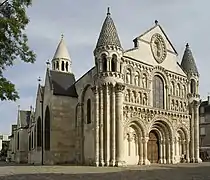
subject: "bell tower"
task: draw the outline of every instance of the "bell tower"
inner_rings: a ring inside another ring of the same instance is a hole
[[[94,93],[96,100],[96,127],[100,124],[99,128],[94,129],[96,133],[95,140],[96,144],[95,149],[96,156],[95,157],[95,162],[96,166],[121,166],[125,164],[124,157],[124,147],[123,116],[123,92],[125,88],[123,77],[123,50],[117,31],[116,27],[113,20],[111,16],[110,9],[108,8],[106,17],[103,24],[94,52],[95,61],[95,65],[97,70],[97,77],[95,82]]]
[[[199,84],[199,75],[197,67],[191,50],[188,43],[187,42],[186,46],[182,60],[181,65],[182,68],[186,74],[188,79],[188,98],[189,112],[191,116],[190,125],[190,161],[192,162],[196,162],[198,163],[203,161],[199,158],[199,111],[200,101],[199,88],[198,90]]]
[[[52,70],[62,72],[68,73],[72,73],[71,67],[72,61],[71,61],[67,47],[64,41],[64,37],[62,34],[61,39],[59,43],[53,58],[52,61]]]

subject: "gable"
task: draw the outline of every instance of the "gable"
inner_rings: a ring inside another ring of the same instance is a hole
[[[156,33],[160,34],[163,38],[166,46],[167,51],[171,53],[173,53],[177,55],[178,55],[178,54],[173,45],[169,39],[167,35],[164,31],[162,27],[159,25],[157,25],[153,27],[138,37],[137,38],[138,40],[143,41],[148,43],[152,42],[151,41],[152,36]]]
[[[141,35],[137,37],[134,41],[136,43],[136,47],[132,49],[128,50],[124,52],[124,57],[127,57],[146,64],[150,65],[154,67],[157,66],[161,66],[165,69],[169,71],[177,73],[181,75],[186,76],[186,75],[178,63],[179,62],[178,55],[175,49],[166,34],[160,26],[161,25],[156,25]],[[158,60],[156,60],[152,51],[152,45],[151,41],[154,36],[155,35],[159,34],[161,38],[165,48],[165,57],[162,61],[158,62]]]

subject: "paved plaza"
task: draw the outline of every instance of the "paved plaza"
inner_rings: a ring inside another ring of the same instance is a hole
[[[120,180],[155,180],[210,180],[210,163],[194,164],[165,165],[137,166],[133,166],[118,168],[114,168],[108,167],[100,168],[84,166],[37,166],[17,165],[2,163],[0,163],[0,180],[76,180],[80,179],[89,180],[113,180],[111,179]]]

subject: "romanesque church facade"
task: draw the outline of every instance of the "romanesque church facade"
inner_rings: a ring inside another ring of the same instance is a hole
[[[28,111],[18,110],[18,123],[12,134],[12,145],[13,161],[37,164],[60,164],[69,163],[102,166],[145,165],[153,163],[161,163],[200,162],[199,153],[199,108],[200,98],[198,90],[199,80],[199,74],[190,48],[187,43],[180,65],[178,54],[161,26],[155,20],[155,25],[147,31],[133,40],[134,44],[133,48],[125,50],[122,45],[113,20],[109,11],[104,22],[93,54],[95,62],[94,67],[76,81],[71,67],[72,61],[70,57],[63,37],[60,42],[51,63],[52,67],[47,68],[44,85],[39,85],[36,98],[36,107]]]

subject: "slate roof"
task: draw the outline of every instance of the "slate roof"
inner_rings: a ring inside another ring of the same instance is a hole
[[[189,74],[193,74],[197,76],[199,76],[199,75],[196,65],[193,55],[192,56],[192,51],[190,49],[189,44],[186,44],[186,46],[182,60],[181,65],[182,69],[186,72],[185,73]]]
[[[108,12],[105,20],[102,26],[102,27],[97,43],[96,48],[103,46],[110,45],[118,46],[118,47],[122,48],[115,25],[113,19],[112,20],[111,15],[108,8]]]
[[[61,95],[65,96],[78,97],[74,83],[75,83],[75,78],[74,74],[70,73],[66,73],[57,71],[50,70],[50,77],[53,88],[53,94],[56,95]]]

